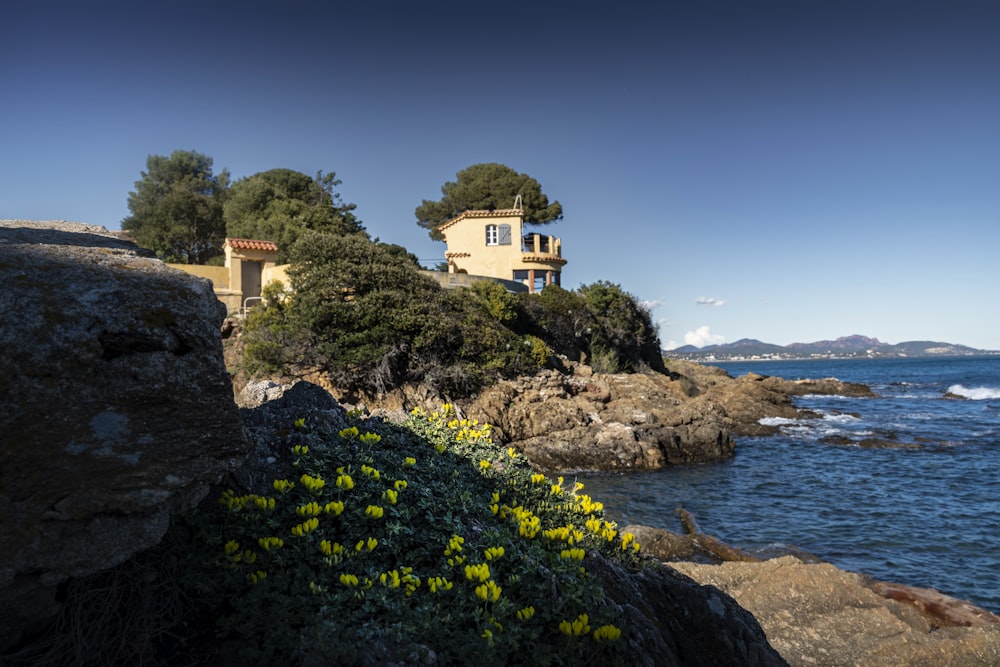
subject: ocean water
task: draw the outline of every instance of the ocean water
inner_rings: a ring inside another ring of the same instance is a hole
[[[868,384],[879,397],[866,399],[823,396],[795,397],[795,405],[818,412],[817,419],[775,421],[782,431],[778,436],[736,438],[736,456],[728,462],[674,467],[654,472],[578,475],[590,495],[604,503],[607,513],[622,524],[638,523],[681,532],[675,510],[678,505],[695,514],[701,530],[735,546],[762,553],[791,546],[813,554],[841,568],[889,581],[932,588],[1000,614],[1000,356],[931,359],[835,360],[716,363],[734,377],[750,372],[792,379],[829,377]],[[821,442],[877,438],[907,446],[895,448],[874,448]],[[966,397],[962,400],[944,397],[949,393]]]

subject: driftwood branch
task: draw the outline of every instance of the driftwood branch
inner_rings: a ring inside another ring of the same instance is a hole
[[[680,519],[683,528],[688,538],[696,547],[709,555],[722,561],[761,562],[761,559],[735,547],[730,546],[715,538],[700,532],[694,516],[679,505],[676,512]]]

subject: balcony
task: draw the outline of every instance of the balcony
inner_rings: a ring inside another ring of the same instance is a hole
[[[537,233],[531,233],[523,236],[521,245],[522,253],[542,257],[549,259],[561,257],[561,240],[553,236],[542,235]],[[528,257],[523,259],[530,261]]]

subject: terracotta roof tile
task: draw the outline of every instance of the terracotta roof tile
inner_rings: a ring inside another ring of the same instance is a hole
[[[452,225],[465,218],[507,217],[516,216],[523,216],[524,212],[522,209],[505,209],[501,210],[466,210],[458,216],[447,221],[438,226],[437,229],[441,230]]]
[[[226,242],[232,249],[247,250],[253,250],[269,252],[278,252],[278,247],[274,242],[265,240],[258,240],[235,238],[227,238]]]

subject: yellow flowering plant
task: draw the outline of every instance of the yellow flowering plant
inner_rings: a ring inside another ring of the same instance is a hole
[[[245,664],[274,664],[300,651],[323,657],[325,662],[352,664],[373,639],[402,652],[429,649],[442,664],[480,664],[597,662],[610,665],[631,663],[621,639],[629,630],[616,624],[620,612],[588,570],[588,558],[595,554],[633,568],[639,561],[634,541],[604,517],[600,504],[581,493],[582,485],[537,474],[516,449],[494,444],[489,426],[459,415],[454,406],[446,405],[436,412],[413,411],[404,425],[355,423],[331,435],[297,429],[288,469],[257,493],[228,490],[221,494],[216,511],[196,515],[203,576],[197,584],[207,598],[220,600],[219,633],[239,641]],[[393,659],[418,662],[422,656],[406,654]]]

